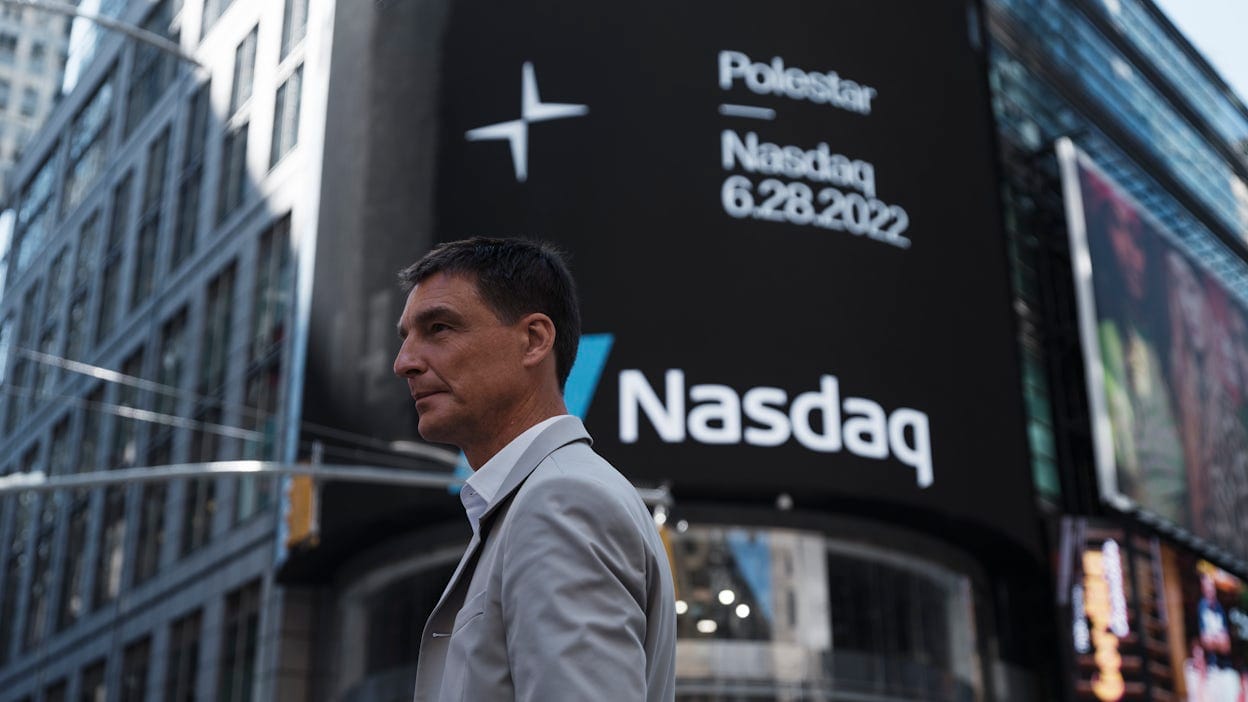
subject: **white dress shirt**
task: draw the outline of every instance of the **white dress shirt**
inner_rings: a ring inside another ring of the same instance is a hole
[[[505,446],[470,476],[461,490],[460,497],[474,533],[478,534],[480,518],[493,502],[499,489],[512,468],[540,433],[548,426],[566,415],[558,415],[543,421],[523,432]]]

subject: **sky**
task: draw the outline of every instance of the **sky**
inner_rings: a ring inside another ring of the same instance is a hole
[[[1248,6],[1248,0],[1154,0],[1173,22],[1204,55],[1239,95],[1241,102],[1248,103]]]

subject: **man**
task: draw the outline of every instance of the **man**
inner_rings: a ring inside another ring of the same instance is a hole
[[[474,534],[463,557],[425,627],[420,649],[415,697],[416,702],[520,700],[543,702],[597,699],[658,701],[674,699],[675,612],[670,566],[652,518],[631,484],[590,448],[590,438],[579,419],[568,415],[561,394],[576,354],[581,327],[574,282],[558,251],[537,242],[477,238],[441,245],[399,275],[409,294],[398,327],[402,343],[394,364],[395,373],[405,379],[419,415],[419,431],[426,440],[459,446],[474,472],[460,493]]]

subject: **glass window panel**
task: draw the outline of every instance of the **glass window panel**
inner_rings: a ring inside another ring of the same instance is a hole
[[[217,685],[219,702],[251,702],[256,672],[256,657],[258,637],[261,583],[256,581],[230,593],[226,597]]]
[[[150,665],[151,645],[151,637],[145,637],[129,645],[124,649],[122,657],[121,678],[119,702],[146,702],[148,677]]]
[[[229,115],[234,113],[251,97],[255,65],[258,27],[254,27],[237,47],[235,53],[233,78],[229,108]]]
[[[148,113],[172,83],[175,76],[179,58],[152,45],[136,42],[126,102],[125,133],[127,137]],[[179,34],[172,30],[173,9],[170,0],[162,0],[150,13],[142,28],[177,43]]]
[[[279,88],[275,96],[274,117],[271,146],[270,167],[279,162],[297,143],[300,108],[303,66],[299,65]]]
[[[248,134],[248,125],[244,123],[228,132],[223,140],[217,203],[217,223],[221,222],[241,205],[246,193],[246,158]]]
[[[62,211],[67,213],[83,199],[97,179],[104,171],[109,151],[109,141],[113,102],[113,83],[111,77],[104,81],[75,118],[68,133],[68,162]]]
[[[115,600],[120,593],[123,562],[126,525],[125,502],[125,488],[117,486],[105,488],[104,509],[96,561],[93,600],[93,605],[96,609]]]
[[[163,698],[168,702],[194,702],[198,669],[200,641],[202,630],[202,614],[199,610],[177,620],[171,625],[169,647],[165,676],[165,694]]]
[[[285,0],[280,55],[280,59],[285,59],[291,49],[303,39],[306,33],[308,5],[308,0]]]
[[[80,702],[106,702],[107,689],[105,683],[106,660],[101,660],[88,666],[82,671],[80,686]]]

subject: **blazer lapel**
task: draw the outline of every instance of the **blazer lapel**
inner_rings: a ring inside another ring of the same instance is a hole
[[[438,619],[444,605],[466,575],[471,575],[471,569],[467,567],[475,558],[483,542],[479,534],[488,533],[488,519],[519,487],[532,472],[550,453],[563,446],[576,441],[592,441],[582,422],[577,417],[567,416],[558,420],[539,434],[509,472],[491,504],[481,516],[478,533],[473,535],[461,559],[442,594],[429,620],[430,626]]]

